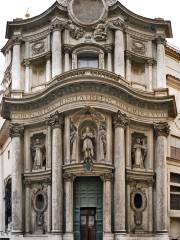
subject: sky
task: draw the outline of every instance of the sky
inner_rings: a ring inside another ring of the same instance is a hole
[[[170,43],[180,48],[180,16],[179,12],[180,6],[180,0],[123,0],[119,0],[123,5],[130,10],[138,14],[149,18],[153,18],[160,17],[166,20],[171,20],[173,33],[173,39],[167,39]],[[6,23],[7,21],[11,21],[15,18],[19,17],[20,18],[24,18],[25,14],[28,9],[32,17],[37,15],[43,12],[55,2],[55,0],[1,0],[0,7],[0,48],[2,48],[7,40],[5,39]],[[2,76],[2,67],[4,63],[4,58],[0,52],[0,80]]]

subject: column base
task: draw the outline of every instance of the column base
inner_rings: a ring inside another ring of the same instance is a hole
[[[127,236],[125,232],[121,232],[123,233],[115,233],[114,235],[114,239],[117,240],[123,240],[127,239]]]
[[[63,237],[63,240],[74,240],[74,234],[72,233],[65,233]]]
[[[104,233],[103,240],[114,240],[114,234],[110,233]]]

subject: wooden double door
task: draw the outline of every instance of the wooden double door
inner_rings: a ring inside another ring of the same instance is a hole
[[[80,211],[80,225],[81,239],[84,240],[96,240],[96,209],[94,208],[81,208]]]

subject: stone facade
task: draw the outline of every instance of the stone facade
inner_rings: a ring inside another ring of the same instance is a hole
[[[6,34],[8,41],[2,50],[6,58],[6,69],[2,83],[4,88],[2,101],[0,141],[1,145],[0,172],[0,238],[18,239],[95,240],[141,240],[180,239],[178,231],[180,224],[180,209],[171,208],[171,196],[176,195],[180,182],[180,159],[172,157],[171,137],[180,137],[180,131],[178,115],[180,111],[180,103],[177,96],[179,92],[180,67],[175,67],[175,61],[180,61],[180,52],[166,45],[166,38],[172,37],[171,23],[162,19],[146,19],[131,12],[117,1],[99,0],[58,0],[47,11],[32,19],[16,19],[12,22],[8,22]],[[174,72],[179,72],[179,77],[167,72],[174,65]],[[173,176],[179,179],[171,188]],[[175,201],[180,207],[180,198]]]

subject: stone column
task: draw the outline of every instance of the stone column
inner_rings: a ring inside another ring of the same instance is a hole
[[[3,161],[2,154],[1,152],[0,159],[0,236],[2,231],[3,233],[4,229],[4,200],[3,202],[4,194],[4,181],[3,176],[4,178],[3,169]]]
[[[21,81],[21,47],[20,49],[21,42],[21,38],[18,36],[13,39],[13,48],[12,65],[12,90],[22,90]]]
[[[65,61],[64,65],[65,63],[64,68],[65,72],[70,70],[70,58],[71,48],[69,46],[65,46],[64,49],[65,57]]]
[[[24,89],[25,93],[28,93],[30,90],[30,62],[26,60],[24,63],[25,69],[25,76]]]
[[[48,83],[51,79],[51,64],[50,55],[47,55],[46,58],[46,83]]]
[[[127,81],[131,81],[131,55],[132,54],[128,53],[126,55],[126,79]]]
[[[166,82],[165,65],[165,39],[164,39],[160,37],[158,38],[157,39],[157,88],[166,88]]]
[[[70,128],[71,124],[70,120],[71,121],[69,116],[66,116],[65,119],[64,135],[64,156],[65,164],[70,164],[71,159],[70,152]]]
[[[46,157],[47,155],[46,165],[46,169],[49,170],[51,169],[51,165],[52,161],[51,162],[52,153],[51,149],[52,145],[52,134],[51,127],[49,124],[47,127],[47,152]]]
[[[168,208],[167,204],[168,200],[167,191],[168,187],[167,182],[167,162],[166,164],[167,158],[167,135],[168,137],[170,131],[169,129],[169,125],[166,123],[161,122],[156,124],[155,124],[154,128],[155,128],[156,139],[155,148],[155,160],[156,180],[156,231],[159,233],[167,233],[168,216],[167,214]]]
[[[111,190],[112,184],[112,175],[111,173],[107,174],[109,173],[105,174],[104,174],[102,178],[103,180],[103,197],[104,201],[103,205],[103,229],[104,235],[103,240],[109,240],[114,239],[112,232],[112,220],[111,222],[112,212],[111,213],[112,205],[111,207],[112,201],[111,196],[112,188]]]
[[[52,78],[62,73],[62,38],[61,33],[63,28],[61,23],[55,22],[52,25],[52,32],[53,30],[52,37]]]
[[[114,135],[115,135],[114,144],[114,165],[115,169],[114,184],[114,221],[115,239],[118,239],[118,237],[126,232],[126,225],[125,227],[126,219],[126,212],[125,208],[126,204],[125,189],[125,128],[128,123],[128,120],[126,114],[124,114],[119,111],[114,115],[113,120],[113,122],[115,130]]]
[[[65,213],[66,211],[65,218],[65,235],[63,239],[68,240],[72,240],[74,239],[73,234],[73,182],[75,177],[71,174],[64,174],[65,188]]]
[[[58,112],[55,112],[57,113],[51,115],[49,119],[49,124],[51,125],[52,129],[52,233],[59,235],[62,235],[63,229],[63,186],[62,169],[63,161],[62,157],[63,148],[62,135],[63,121],[64,123],[63,115]]]
[[[106,51],[108,56],[107,57],[107,70],[112,72],[112,49],[111,45],[106,45],[108,46],[104,46],[106,47]]]
[[[124,53],[124,48],[125,50],[124,42],[124,38],[123,29],[118,29],[116,30],[115,31],[115,39],[114,56],[114,72],[119,75],[123,77],[125,77],[125,70]]]
[[[30,186],[30,182],[26,182],[25,199],[25,231],[26,233],[30,233],[31,225],[31,201]]]
[[[12,233],[17,234],[19,234],[23,233],[23,217],[22,213],[23,209],[22,200],[23,200],[22,187],[22,170],[23,160],[22,162],[23,157],[22,146],[22,142],[21,138],[23,134],[23,130],[24,130],[23,126],[19,124],[11,124],[10,131],[10,135],[12,139],[11,144],[12,165]]]
[[[149,60],[148,63],[148,84],[147,87],[148,85],[148,90],[151,91],[153,90],[153,60]]]

